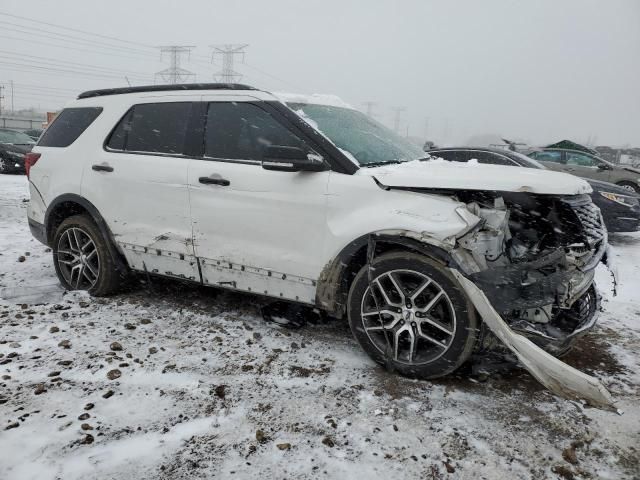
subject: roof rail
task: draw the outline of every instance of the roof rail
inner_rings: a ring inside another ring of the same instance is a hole
[[[174,91],[187,90],[258,90],[255,88],[247,85],[230,83],[191,83],[187,84],[152,85],[146,86],[136,86],[116,88],[93,90],[84,92],[78,95],[77,99],[80,99],[112,95],[145,92]]]

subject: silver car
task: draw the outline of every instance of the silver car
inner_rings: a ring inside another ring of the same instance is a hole
[[[626,189],[640,193],[640,169],[627,166],[616,165],[592,154],[576,150],[553,148],[544,148],[526,154],[553,170],[567,172],[577,176],[589,178],[616,184]]]

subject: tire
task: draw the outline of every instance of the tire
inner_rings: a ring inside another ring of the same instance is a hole
[[[369,285],[368,266],[364,266],[356,276],[350,288],[347,305],[349,322],[352,333],[366,353],[376,362],[403,375],[425,379],[433,379],[450,374],[462,365],[472,353],[478,333],[478,321],[475,310],[457,282],[443,265],[423,255],[405,252],[383,254],[372,261],[372,290]],[[399,289],[403,290],[404,302],[399,294]],[[378,307],[383,315],[378,317]]]
[[[116,292],[121,283],[122,278],[118,271],[108,240],[104,238],[94,221],[88,215],[77,215],[65,219],[60,225],[55,233],[52,250],[55,269],[62,286],[68,290],[87,290],[92,296],[105,296]]]
[[[617,185],[621,187],[629,190],[638,194],[640,194],[640,186],[637,185],[632,182],[622,181],[623,182],[618,182]]]

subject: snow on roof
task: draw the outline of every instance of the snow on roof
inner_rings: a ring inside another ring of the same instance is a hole
[[[352,106],[342,100],[342,99],[335,95],[325,94],[301,94],[282,92],[274,92],[273,95],[284,103],[294,103],[313,104],[330,106],[343,108],[354,109]]]

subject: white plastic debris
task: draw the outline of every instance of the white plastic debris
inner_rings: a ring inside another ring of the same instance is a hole
[[[506,346],[515,353],[519,360],[532,375],[541,383],[550,390],[563,397],[576,400],[580,399],[584,400],[590,405],[608,410],[617,411],[610,393],[599,380],[576,369],[559,360],[543,350],[528,339],[514,332],[495,310],[483,292],[472,282],[455,269],[450,270],[464,289],[487,325]]]

